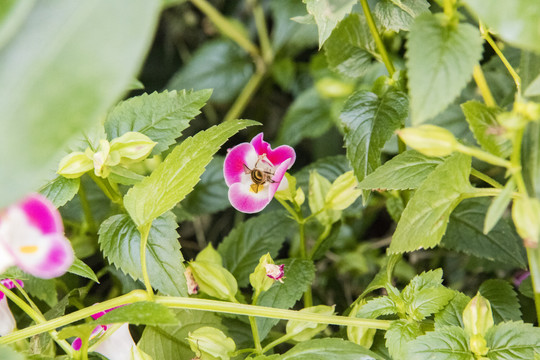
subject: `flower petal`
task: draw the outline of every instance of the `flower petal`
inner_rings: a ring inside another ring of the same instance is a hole
[[[281,182],[286,181],[286,185],[288,186],[288,182],[286,179],[284,180],[284,176],[287,170],[290,166],[290,159],[287,159],[277,167],[273,176],[271,180],[275,182],[269,184],[269,190],[271,194],[272,198],[281,186]]]
[[[10,309],[7,302],[6,298],[0,299],[0,336],[4,336],[10,334],[14,330],[16,326],[16,322]]]
[[[40,230],[43,234],[58,233],[63,233],[64,230],[61,217],[58,211],[48,199],[42,195],[38,194],[32,194],[26,198],[19,204],[15,206],[20,208],[25,214],[30,224]]]
[[[244,174],[244,165],[251,169],[255,166],[258,156],[253,146],[249,143],[242,143],[229,150],[224,162],[224,177],[227,185],[230,186],[235,183],[240,182],[243,174]]]
[[[129,331],[129,326],[126,322],[112,334],[97,346],[94,351],[99,353],[105,356],[110,360],[131,360],[131,349],[136,346],[132,337]]]
[[[258,155],[266,154],[269,161],[276,166],[277,166],[284,162],[285,160],[290,159],[289,168],[294,164],[296,157],[295,152],[293,148],[287,145],[282,145],[272,150],[271,145],[263,140],[263,133],[260,133],[252,139],[251,144],[254,148]]]
[[[228,192],[229,200],[234,208],[245,213],[255,213],[260,211],[266,207],[270,202],[273,196],[268,185],[261,190],[257,194],[250,190],[250,184],[238,182],[231,185]]]

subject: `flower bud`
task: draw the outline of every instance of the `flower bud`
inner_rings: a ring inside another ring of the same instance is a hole
[[[483,356],[487,354],[489,350],[487,346],[487,342],[483,336],[479,334],[475,334],[470,337],[470,349],[475,355],[479,356]]]
[[[327,98],[346,98],[354,91],[355,87],[354,83],[345,82],[335,78],[329,77],[324,77],[317,81],[315,85],[317,91],[322,97]]]
[[[368,349],[372,346],[376,330],[371,328],[355,326],[347,326],[347,336],[350,341],[362,346]],[[360,303],[356,303],[349,315],[349,317],[355,318],[360,308],[367,302],[363,299]]]
[[[409,128],[398,130],[397,133],[404,142],[409,146],[427,156],[443,156],[450,155],[455,149],[459,143],[451,132],[443,128],[433,125],[422,125],[415,128]]]
[[[526,197],[519,197],[514,200],[512,210],[512,217],[518,233],[522,238],[526,247],[531,248],[537,248],[540,234],[540,203],[538,199]]]
[[[85,153],[81,152],[73,152],[64,157],[60,162],[59,167],[57,173],[67,178],[77,178],[81,176],[85,173],[93,169],[93,164],[92,159],[88,157]]]
[[[361,190],[357,189],[356,187],[358,183],[353,171],[348,171],[337,178],[332,184],[326,195],[325,202],[326,200],[326,205],[329,209],[338,210],[343,210],[350,206],[361,194]]]
[[[298,341],[306,341],[310,339],[325,329],[329,325],[310,322],[295,320],[289,320],[286,326],[286,331],[287,335],[292,335],[292,339]],[[335,306],[318,305],[302,309],[300,312],[321,314],[324,315],[333,315]]]
[[[479,293],[468,303],[463,312],[463,321],[465,330],[471,337],[474,335],[479,335],[484,336],[487,332],[494,324],[494,322],[490,304],[488,300]]]
[[[260,257],[259,263],[256,267],[253,273],[251,273],[249,277],[250,283],[254,289],[257,295],[264,291],[266,291],[272,286],[275,281],[271,278],[267,276],[266,265],[273,265],[274,262],[269,253],[268,253]]]
[[[188,339],[191,349],[200,360],[229,360],[232,354],[235,350],[236,346],[233,340],[225,335],[221,330],[211,327],[201,327],[189,333]]]
[[[206,261],[192,261],[189,266],[195,280],[199,286],[199,290],[213,297],[234,302],[236,302],[235,296],[238,289],[237,281],[230,272],[220,265]]]
[[[149,155],[154,147],[157,143],[153,141],[147,136],[141,133],[135,132],[128,132],[111,141],[110,153],[117,152],[122,163],[126,164],[143,160]]]
[[[109,165],[113,166],[119,164],[119,157],[114,155],[111,157],[109,156],[110,152],[110,145],[108,141],[104,139],[100,140],[98,148],[96,152],[92,152],[88,147],[85,154],[93,159],[93,163],[94,171],[95,175],[104,178],[108,176],[110,172]]]
[[[212,243],[208,244],[206,248],[199,252],[199,253],[196,258],[196,261],[205,261],[210,262],[216,264],[220,266],[223,264],[221,255],[214,249]]]
[[[297,205],[300,206],[304,203],[305,199],[305,194],[302,189],[303,188],[299,187],[296,192],[296,194],[294,197],[294,203],[295,201]]]

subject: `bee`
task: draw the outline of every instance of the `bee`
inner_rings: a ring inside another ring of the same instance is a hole
[[[272,166],[265,161],[265,155],[261,155],[255,164],[254,168],[250,169],[247,165],[244,164],[244,173],[249,174],[253,183],[250,187],[250,190],[256,193],[262,190],[265,183],[273,183],[275,182],[272,178],[274,174],[274,170]],[[262,167],[258,168],[259,162],[262,162]]]

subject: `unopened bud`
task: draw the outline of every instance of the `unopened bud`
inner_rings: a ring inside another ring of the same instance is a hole
[[[221,255],[216,251],[211,243],[209,244],[208,244],[206,248],[199,252],[195,260],[198,261],[205,261],[210,262],[216,264],[220,266],[223,264]]]
[[[520,197],[513,200],[512,217],[517,231],[524,241],[525,246],[529,248],[537,248],[540,234],[540,203],[538,199],[526,197]]]
[[[93,158],[93,163],[94,171],[95,175],[100,177],[105,178],[109,175],[110,171],[109,166],[114,166],[118,164],[120,159],[118,155],[114,154],[110,154],[110,144],[106,139],[100,140],[98,148],[96,152],[93,152],[89,149],[86,150],[86,156]]]
[[[433,125],[422,125],[415,128],[409,128],[398,130],[397,133],[402,140],[409,146],[427,156],[446,156],[451,154],[456,148],[459,143],[451,132],[443,128]]]
[[[293,320],[289,320],[286,326],[286,334],[292,336],[292,340],[299,341],[306,341],[310,339],[316,335],[324,330],[328,325],[324,324],[303,321]],[[318,305],[301,309],[300,312],[308,313],[312,313],[324,315],[333,315],[335,306]]]
[[[235,296],[238,289],[237,281],[230,272],[220,265],[206,261],[192,261],[189,266],[196,282],[199,286],[199,290],[215,298],[236,302]]]
[[[259,294],[264,291],[267,291],[272,285],[276,281],[271,278],[267,276],[266,266],[275,264],[269,253],[268,253],[260,257],[259,262],[254,271],[249,277],[250,283],[255,290],[255,294]]]
[[[234,340],[228,337],[219,329],[211,327],[201,327],[190,333],[189,332],[188,339],[191,349],[200,360],[214,360],[218,359],[225,360],[229,360],[236,347]]]
[[[298,206],[300,206],[304,203],[305,199],[305,194],[301,187],[299,187],[296,192],[296,195],[294,196],[294,200]]]
[[[154,147],[157,143],[153,141],[147,136],[141,133],[135,132],[128,132],[110,142],[110,153],[117,153],[121,159],[122,163],[126,164],[143,160],[149,155]]]
[[[463,320],[465,331],[470,335],[468,336],[479,335],[484,336],[487,332],[494,324],[491,308],[489,301],[478,293],[466,306],[463,312]]]
[[[475,355],[482,356],[486,355],[490,349],[487,347],[487,343],[483,335],[477,334],[475,334],[470,337],[470,349]]]
[[[57,173],[67,178],[77,178],[81,176],[85,173],[93,169],[93,163],[91,159],[85,153],[79,152],[74,152],[64,157],[62,160],[61,159]]]
[[[327,98],[343,98],[347,97],[354,91],[355,87],[354,83],[345,82],[335,78],[329,77],[324,77],[317,81],[315,85],[317,91],[322,97]]]
[[[347,336],[350,341],[362,346],[368,349],[372,346],[376,330],[371,328],[355,326],[347,326]],[[353,308],[349,315],[349,317],[355,318],[357,313],[360,309],[366,302],[364,299],[362,302],[356,304]]]
[[[361,194],[361,190],[357,189],[356,187],[358,183],[353,171],[348,171],[337,178],[332,184],[326,195],[326,205],[329,209],[338,210],[343,210],[349,207]]]

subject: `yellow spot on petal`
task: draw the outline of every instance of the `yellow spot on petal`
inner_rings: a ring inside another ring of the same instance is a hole
[[[257,193],[263,189],[265,187],[261,184],[255,184],[255,183],[250,186],[250,191],[254,193]]]
[[[32,245],[30,246],[22,246],[19,248],[22,253],[24,253],[29,254],[34,253],[38,250],[38,246]]]

